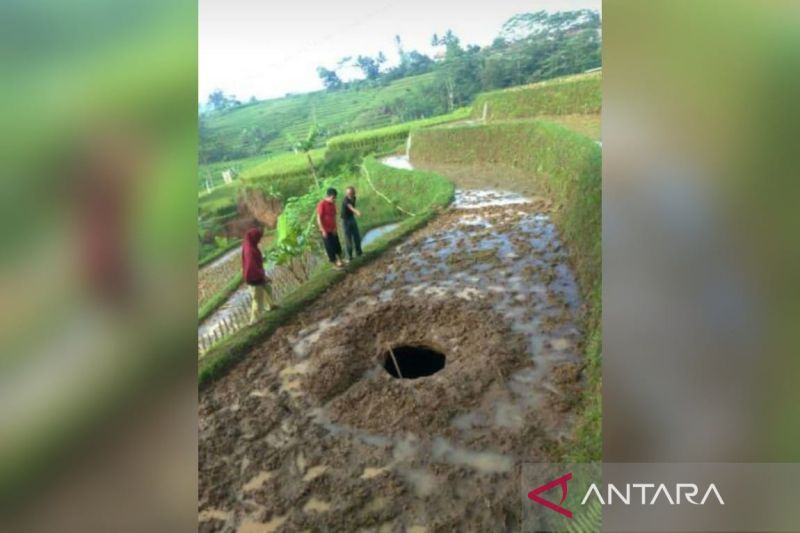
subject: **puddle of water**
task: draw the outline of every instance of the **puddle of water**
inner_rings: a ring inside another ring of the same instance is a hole
[[[392,232],[399,226],[399,222],[378,227],[371,230],[366,233],[362,239],[362,247],[366,247],[382,236]]]
[[[394,168],[406,170],[414,170],[407,155],[403,155],[399,156],[391,156],[380,159],[383,164]]]
[[[241,251],[241,247],[235,247],[210,263],[201,268],[200,271],[201,272],[208,270],[213,270],[234,259],[234,258],[238,259],[239,254],[243,253]]]
[[[432,448],[432,456],[435,461],[443,461],[451,464],[467,466],[483,474],[498,473],[509,472],[513,466],[513,457],[492,452],[476,452],[461,448],[456,448],[443,438],[439,437],[434,440]]]
[[[409,462],[417,456],[419,447],[419,438],[412,434],[408,434],[396,443],[393,452],[393,457],[396,462]]]
[[[436,477],[425,470],[419,469],[409,469],[401,472],[403,476],[411,486],[415,494],[420,498],[424,498],[434,493],[437,486]]]
[[[518,429],[522,427],[524,421],[522,412],[518,405],[502,402],[495,405],[495,411],[494,424],[499,427]]]
[[[513,205],[530,203],[528,199],[516,193],[491,189],[478,189],[476,190],[456,190],[453,206],[458,209],[476,209],[488,207]]]

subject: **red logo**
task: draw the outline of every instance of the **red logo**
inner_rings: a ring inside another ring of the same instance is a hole
[[[528,498],[544,506],[571,519],[574,514],[560,505],[565,501],[568,492],[567,481],[572,480],[572,473],[568,473],[562,476],[536,488],[528,493]],[[561,486],[562,496],[559,505],[544,499],[538,495],[557,486]]]

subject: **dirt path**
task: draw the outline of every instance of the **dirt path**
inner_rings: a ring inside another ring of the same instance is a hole
[[[255,350],[225,377],[203,392],[200,399],[200,530],[205,531],[402,531],[513,530],[520,509],[518,471],[519,462],[553,460],[558,441],[570,433],[581,383],[582,340],[576,323],[579,310],[578,289],[543,201],[530,201],[510,192],[458,191],[454,208],[370,265],[349,276]],[[395,368],[388,348],[405,372],[432,371],[441,359],[405,359],[403,346],[422,347],[444,355],[444,367],[426,378],[398,380],[388,372]]]

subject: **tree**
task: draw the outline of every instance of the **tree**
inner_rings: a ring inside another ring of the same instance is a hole
[[[210,93],[208,99],[208,103],[211,108],[218,111],[221,111],[241,106],[243,104],[233,96],[226,96],[219,88]]]
[[[413,49],[408,55],[408,67],[407,69],[408,75],[415,75],[428,72],[432,69],[434,62],[431,58]]]
[[[398,69],[404,73],[408,69],[409,56],[405,53],[400,35],[395,35],[395,43],[398,55],[399,61]]]
[[[310,129],[305,140],[295,140],[289,133],[287,136],[292,145],[295,152],[300,152],[306,155],[309,167],[317,187],[319,186],[319,179],[310,152],[316,145],[319,135],[319,129],[314,123],[308,128]]]
[[[213,109],[218,110],[224,109],[227,99],[222,91],[218,89],[209,94],[208,98],[208,102],[209,106]]]
[[[377,79],[380,73],[380,64],[385,60],[385,56],[381,62],[382,53],[380,53],[377,60],[371,57],[359,55],[356,59],[355,64],[364,74],[366,79],[371,81]]]
[[[341,88],[343,84],[342,81],[337,74],[335,70],[330,70],[321,66],[317,68],[317,73],[323,84],[326,90],[335,90]]]

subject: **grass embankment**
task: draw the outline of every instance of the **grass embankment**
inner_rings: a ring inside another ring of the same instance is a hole
[[[453,184],[437,174],[429,172],[399,170],[382,165],[373,158],[364,159],[365,172],[350,176],[343,176],[335,181],[334,186],[341,189],[351,184],[359,190],[359,208],[362,213],[360,220],[362,234],[371,228],[399,221],[398,228],[377,240],[364,250],[364,255],[348,265],[347,271],[352,271],[372,261],[388,248],[399,242],[409,233],[421,227],[434,217],[437,212],[452,201],[454,194]],[[319,297],[329,287],[347,275],[325,264],[304,284],[299,287],[280,302],[281,307],[267,314],[259,322],[240,331],[220,343],[209,351],[199,362],[198,376],[199,384],[203,386],[222,375],[253,348],[270,336],[277,328]],[[372,185],[391,200],[390,204],[373,190]],[[397,206],[414,213],[413,216],[404,215]]]
[[[311,175],[307,155],[303,153],[284,153],[267,159],[260,163],[249,167],[243,170],[240,175],[240,179],[245,180],[276,179],[299,176],[307,176]],[[314,165],[318,168],[324,159],[326,150],[322,148],[309,151]]]
[[[545,115],[600,114],[602,97],[601,87],[602,72],[564,77],[528,85],[484,93],[477,96],[472,107],[472,118],[483,118],[484,106],[486,104],[486,120],[491,121],[539,117]]]
[[[380,151],[392,148],[406,139],[412,130],[462,120],[468,118],[470,114],[470,108],[461,108],[447,114],[398,124],[382,128],[345,134],[331,138],[327,144],[329,151],[356,150],[371,152]]]
[[[583,417],[576,430],[575,444],[564,452],[573,461],[599,460],[602,452],[601,422],[601,321],[601,149],[593,140],[555,124],[541,121],[515,122],[423,130],[415,133],[410,155],[414,164],[422,168],[467,167],[478,173],[482,166],[504,169],[534,185],[537,192],[552,199],[554,206],[553,219],[568,250],[587,308],[583,321],[588,382],[583,401]]]

